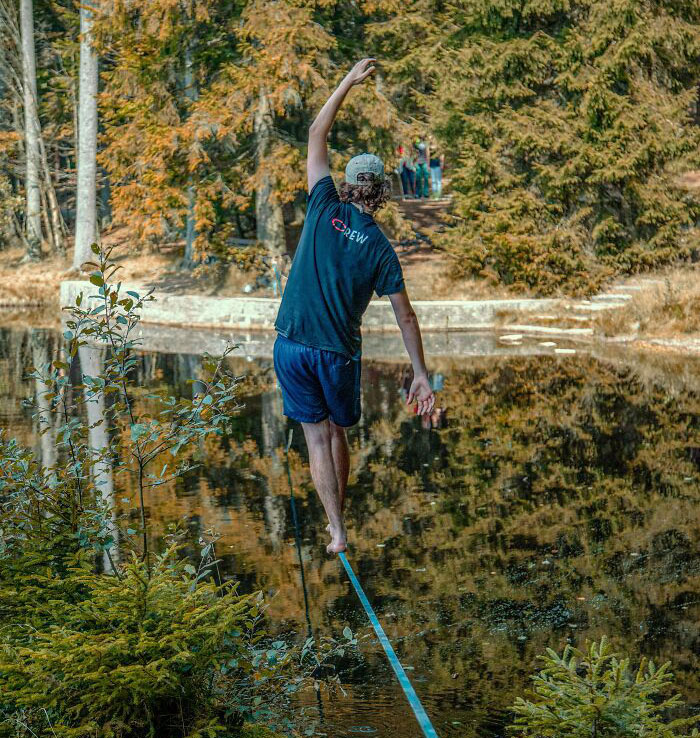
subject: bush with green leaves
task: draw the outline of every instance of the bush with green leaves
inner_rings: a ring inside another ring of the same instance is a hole
[[[587,653],[568,645],[561,656],[549,648],[542,658],[546,666],[533,677],[532,699],[518,698],[512,708],[516,716],[511,732],[527,738],[637,738],[675,738],[699,735],[696,729],[687,734],[686,729],[700,721],[700,717],[669,719],[669,711],[682,705],[680,696],[662,697],[674,680],[668,662],[657,669],[654,664],[644,659],[636,670],[632,670],[629,659],[620,659],[604,636],[599,643],[591,643]]]
[[[313,682],[325,661],[355,639],[346,631],[342,645],[330,639],[298,648],[268,637],[263,627],[261,595],[238,595],[236,583],[221,583],[214,540],[203,540],[198,564],[183,558],[180,533],[170,535],[165,552],[152,551],[145,495],[195,466],[204,437],[222,434],[238,406],[235,393],[238,379],[227,371],[225,357],[205,357],[203,373],[191,398],[147,394],[148,403],[134,402],[141,390],[133,382],[138,341],[133,338],[147,294],[122,293],[107,252],[93,247],[98,259],[89,280],[98,287],[98,296],[86,299],[81,295],[69,310],[61,355],[31,371],[38,390],[33,403],[43,443],[43,456],[9,438],[0,438],[0,736],[120,738],[192,738],[254,734],[244,721],[292,729],[298,720],[289,709],[294,693]],[[117,513],[114,497],[120,478],[134,490],[140,524],[133,524]]]
[[[263,598],[258,594],[238,595],[236,583],[219,584],[206,574],[214,562],[204,559],[197,569],[177,555],[176,545],[147,564],[137,557],[116,569],[113,576],[95,572],[94,557],[81,552],[62,574],[50,568],[29,572],[38,559],[28,558],[25,572],[8,580],[6,567],[1,563],[0,601],[6,613],[14,595],[20,594],[26,614],[32,601],[36,604],[33,615],[6,625],[0,639],[0,736],[116,737],[191,738],[246,735],[246,724],[257,723],[292,732],[304,718],[303,713],[292,715],[291,702],[296,693],[317,680],[319,668],[355,640],[346,632],[343,644],[327,638],[319,644],[309,640],[300,648],[268,637],[262,624]]]

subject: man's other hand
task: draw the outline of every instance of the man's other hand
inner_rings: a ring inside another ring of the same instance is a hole
[[[407,404],[410,405],[415,402],[416,404],[416,413],[422,415],[428,414],[432,412],[434,406],[435,398],[434,392],[431,388],[427,375],[419,375],[414,377],[412,384],[408,393]]]

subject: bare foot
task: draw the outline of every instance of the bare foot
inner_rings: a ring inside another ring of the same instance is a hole
[[[332,538],[331,543],[329,543],[326,549],[328,553],[339,553],[345,551],[347,547],[347,535],[345,527],[338,529],[334,529],[329,524],[328,528]]]

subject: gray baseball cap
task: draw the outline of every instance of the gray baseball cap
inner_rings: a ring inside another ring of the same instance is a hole
[[[356,185],[361,184],[358,180],[358,175],[363,174],[372,174],[376,179],[383,180],[385,171],[383,162],[380,158],[372,154],[364,153],[352,158],[348,163],[345,169],[345,179],[347,183]]]

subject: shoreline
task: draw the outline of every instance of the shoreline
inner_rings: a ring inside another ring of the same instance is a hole
[[[700,355],[700,334],[663,335],[628,333],[611,334],[601,328],[600,321],[621,313],[629,304],[629,297],[618,289],[586,300],[567,298],[520,298],[469,300],[413,300],[423,333],[430,339],[433,354],[447,356],[497,354],[504,348],[533,350],[533,341],[544,339],[537,353],[548,353],[547,338],[558,348],[570,344],[622,347],[659,353]],[[181,332],[227,334],[227,340],[248,344],[251,332],[274,338],[274,322],[280,298],[258,297],[214,297],[197,294],[177,294],[154,291],[155,300],[144,307],[142,323],[149,333],[164,335],[172,331],[179,336],[175,342],[184,348]],[[0,304],[0,324],[20,325],[23,312],[31,319],[39,313],[47,318],[39,323],[54,323],[59,329],[64,307],[73,304],[78,293],[97,298],[99,289],[86,280],[65,280],[61,282],[58,300],[48,305],[31,300],[24,303]],[[400,335],[388,300],[372,300],[363,322],[363,334],[373,347],[370,353],[378,358],[387,358],[400,349]],[[122,283],[122,290],[148,291],[141,282]],[[478,348],[470,343],[475,335],[482,335]],[[167,350],[165,345],[157,340],[153,350]],[[260,356],[258,346],[253,353]]]
[[[177,294],[153,291],[154,300],[143,305],[142,322],[148,324],[187,326],[194,328],[274,331],[274,324],[281,298],[261,297],[211,297],[195,294]],[[536,315],[564,309],[566,300],[526,298],[521,299],[469,300],[416,300],[412,302],[423,332],[437,332],[444,333],[496,327],[512,316]],[[364,333],[399,333],[389,300],[372,300],[363,318],[362,327]],[[60,308],[73,304],[81,292],[87,300],[99,297],[99,289],[86,280],[66,280],[60,284]],[[590,328],[562,326],[561,330],[566,335],[586,335],[593,332]],[[129,290],[144,294],[148,289],[136,282],[123,282],[122,292]]]

